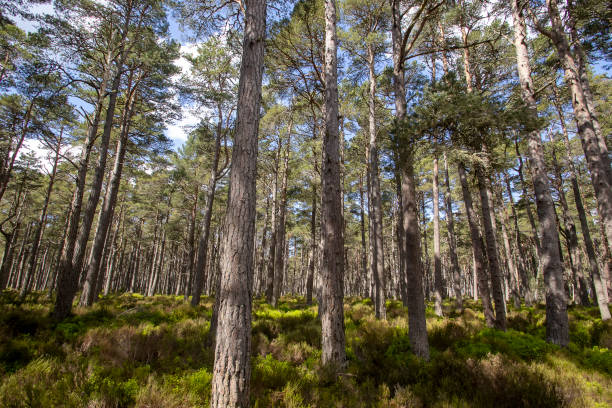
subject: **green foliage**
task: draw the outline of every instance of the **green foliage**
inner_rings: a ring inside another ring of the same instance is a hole
[[[34,360],[24,368],[2,381],[0,388],[0,406],[9,408],[26,407],[34,407],[39,408],[59,406],[66,407],[76,407],[81,405],[79,392],[75,387],[75,373],[65,369],[59,361],[43,358]]]
[[[315,307],[307,307],[301,298],[283,298],[278,309],[256,300],[253,315],[253,347],[250,404],[255,407],[354,407],[497,406],[578,407],[611,404],[612,352],[598,343],[607,341],[610,325],[594,317],[594,308],[571,308],[573,340],[568,350],[546,344],[541,329],[544,309],[526,308],[509,313],[512,328],[505,332],[484,328],[482,312],[471,310],[479,305],[466,302],[464,313],[452,318],[429,318],[428,327],[432,358],[428,363],[412,355],[406,320],[406,309],[398,302],[387,302],[393,318],[387,321],[375,320],[370,300],[348,299],[345,308],[348,366],[339,376],[320,365],[320,330]],[[2,304],[1,324],[12,329],[1,333],[0,342],[3,367],[0,373],[0,407],[91,406],[165,408],[201,407],[209,404],[212,376],[212,350],[207,346],[211,302],[205,298],[204,306],[192,308],[173,296],[146,297],[122,295],[106,297],[91,309],[79,309],[73,317],[54,327],[45,318],[48,306]]]
[[[459,341],[454,348],[458,355],[466,357],[482,358],[491,353],[500,353],[512,359],[528,361],[543,360],[548,352],[550,352],[554,347],[539,338],[512,330],[504,332],[488,328],[483,330],[471,339]]]

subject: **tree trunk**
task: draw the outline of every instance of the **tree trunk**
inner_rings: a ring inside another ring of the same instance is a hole
[[[429,346],[427,336],[424,295],[423,294],[423,272],[421,260],[421,251],[416,199],[416,189],[414,177],[414,158],[409,146],[404,146],[399,153],[399,162],[401,181],[401,194],[403,225],[403,233],[405,249],[407,286],[407,298],[409,318],[409,337],[413,352],[418,356],[426,360],[429,360]],[[400,8],[399,0],[392,0],[392,33],[393,55],[393,78],[396,124],[396,129],[400,131],[406,116],[406,99],[404,71],[404,50],[402,30],[402,15]]]
[[[538,269],[534,271],[534,275],[537,279],[540,269],[542,256],[542,252],[540,238],[540,232],[535,222],[535,219],[531,210],[530,195],[527,189],[527,184],[525,180],[523,171],[524,167],[524,164],[520,150],[519,151],[518,139],[515,139],[515,148],[518,161],[518,167],[517,172],[519,176],[522,192],[522,197],[525,203],[525,210],[531,227],[533,239],[535,244],[535,250],[534,262],[538,265]]]
[[[115,161],[110,179],[109,186],[103,201],[102,208],[92,246],[90,261],[87,268],[86,277],[80,301],[80,306],[91,306],[97,294],[96,289],[103,252],[108,233],[108,230],[113,217],[119,189],[127,146],[129,130],[133,112],[133,102],[132,97],[129,97],[126,103],[122,120],[122,125],[116,149]]]
[[[322,327],[322,364],[331,366],[335,369],[343,368],[346,363],[343,307],[344,259],[343,225],[341,187],[340,160],[339,117],[337,78],[336,0],[325,0],[325,62],[324,66],[325,94],[325,129],[323,143],[322,183],[321,232],[322,247],[321,272],[321,302],[319,307]]]
[[[485,319],[487,326],[493,327],[495,323],[495,318],[491,302],[488,278],[486,268],[484,261],[484,250],[482,238],[478,226],[475,212],[473,207],[472,196],[468,184],[463,163],[458,163],[458,173],[461,184],[467,219],[468,221],[473,252],[474,271],[478,280],[478,293],[481,297]]]
[[[497,201],[502,215],[501,222],[502,236],[508,269],[510,277],[510,288],[515,307],[518,309],[521,305],[520,298],[520,280],[518,271],[511,242],[508,234],[509,218],[506,210],[506,206],[503,199],[502,188],[500,184],[497,184],[495,189]]]
[[[375,313],[377,318],[382,319],[386,319],[385,295],[386,287],[384,268],[383,226],[382,215],[381,191],[379,175],[379,162],[377,142],[376,105],[376,90],[375,57],[373,47],[370,43],[367,50],[368,56],[369,79],[368,110],[369,133],[368,156],[369,186],[370,188],[368,197],[369,205],[371,211],[369,215],[371,228],[370,233],[372,245],[371,262],[372,262],[371,269],[373,273],[375,285]]]
[[[561,126],[566,153],[566,165],[570,174],[570,180],[576,208],[578,215],[588,260],[589,260],[589,271],[592,279],[595,284],[595,294],[602,317],[606,314],[606,310],[602,307],[605,302],[600,303],[600,298],[605,298],[603,293],[604,288],[598,293],[598,286],[597,281],[601,281],[601,277],[593,242],[591,236],[585,209],[584,206],[573,159],[571,147],[563,113],[561,107],[556,86],[553,86],[553,102],[557,111]],[[606,306],[607,312],[609,316],[609,310]]]
[[[360,281],[363,282],[367,282],[368,272],[368,245],[366,241],[365,214],[365,209],[363,181],[363,174],[360,174],[359,178],[360,216],[360,236],[361,240],[360,263],[360,270],[361,274]],[[369,237],[371,240],[371,231]]]
[[[449,256],[450,256],[453,280],[453,288],[455,296],[456,307],[460,313],[463,309],[463,302],[461,290],[461,276],[457,253],[457,246],[454,225],[454,217],[452,209],[452,196],[448,166],[446,154],[444,154],[445,187],[446,191],[444,199],[446,212],[446,217],[448,232]]]
[[[520,285],[523,290],[519,292],[524,296],[526,305],[530,305],[533,300],[531,294],[529,278],[527,272],[525,252],[522,245],[517,213],[514,202],[510,180],[507,172],[504,172],[504,182],[506,186],[510,206],[512,215],[514,232],[515,241],[518,251],[519,262],[517,266],[520,279],[521,280]]]
[[[590,86],[587,74],[586,65],[588,61],[577,30],[575,20],[573,14],[574,5],[572,0],[566,0],[567,7],[566,8],[567,21],[570,31],[570,37],[575,50],[576,58],[581,85],[583,89],[586,103],[590,114],[594,129],[601,152],[602,163],[608,174],[609,183],[612,185],[612,170],[606,138],[603,134],[597,115],[596,109],[594,105],[592,92]]]
[[[563,26],[558,7],[557,0],[547,0],[547,4],[551,21],[551,30],[549,34],[565,71],[565,79],[570,89],[571,93],[575,119],[577,124],[577,132],[580,138],[590,173],[599,213],[604,225],[609,245],[612,245],[612,181],[610,176],[611,172],[607,152],[603,150],[595,131],[592,117],[581,81],[579,68],[571,52],[567,38],[563,30]]]
[[[39,249],[46,224],[48,207],[50,200],[55,180],[59,160],[64,128],[62,127],[59,134],[55,148],[55,154],[51,173],[49,176],[49,181],[43,205],[36,230],[35,232],[31,251],[28,275],[29,279],[23,287],[20,296],[22,302],[29,291],[30,291],[31,283],[37,263]]]
[[[197,264],[195,270],[194,283],[192,293],[191,305],[195,306],[199,304],[202,291],[206,277],[205,269],[208,256],[208,242],[210,234],[210,229],[216,186],[218,179],[218,168],[222,135],[222,120],[220,116],[217,126],[217,134],[215,142],[215,148],[211,172],[206,201],[206,208],[204,216],[204,221],[198,247],[198,251]],[[221,113],[219,108],[219,114]]]
[[[440,237],[439,214],[439,186],[438,175],[439,171],[438,166],[438,158],[434,156],[433,169],[432,191],[433,199],[433,216],[434,260],[434,290],[435,312],[437,316],[443,316],[442,303],[442,299],[444,287],[442,276],[442,267],[440,255]]]
[[[490,206],[488,181],[483,169],[478,166],[475,170],[481,202],[482,221],[486,239],[486,252],[487,256],[494,302],[495,302],[495,328],[502,330],[506,330],[506,318],[505,299],[503,291],[503,276],[499,262],[495,228],[493,225],[493,213],[494,209]]]
[[[282,140],[279,136],[277,150],[275,157],[275,170],[274,181],[273,200],[272,223],[272,231],[270,243],[270,248],[267,268],[266,293],[266,301],[271,304],[272,304],[274,293],[274,279],[275,273],[274,271],[275,265],[278,234],[279,224],[278,226],[279,210],[279,182],[280,160],[282,149]]]
[[[221,277],[218,295],[219,300],[218,323],[216,330],[215,353],[212,383],[211,408],[247,408],[249,404],[251,330],[253,259],[256,207],[256,173],[258,132],[264,59],[264,49],[266,30],[266,0],[246,0],[244,39],[238,94],[237,112],[230,179],[230,187],[220,261]]]
[[[81,154],[78,166],[75,189],[70,207],[68,211],[69,217],[67,223],[66,233],[57,273],[57,290],[56,299],[52,315],[55,320],[63,320],[71,313],[73,300],[77,289],[80,271],[73,267],[73,260],[75,253],[75,248],[79,234],[79,227],[87,174],[91,151],[96,138],[106,95],[105,91],[111,71],[111,55],[109,51],[106,62],[105,69],[99,90],[94,113]]]
[[[539,222],[542,232],[541,262],[543,271],[546,290],[546,321],[547,341],[566,347],[569,343],[569,326],[567,310],[567,302],[564,289],[563,274],[559,249],[559,239],[556,231],[555,212],[550,189],[550,184],[547,176],[544,155],[538,130],[529,131],[528,140],[530,162]],[[517,64],[523,99],[533,117],[537,117],[537,111],[526,40],[526,28],[522,11],[517,0],[513,0],[512,6],[513,10],[515,48],[517,57]],[[610,193],[612,199],[612,189]]]
[[[280,197],[278,219],[278,226],[275,255],[274,265],[274,283],[272,305],[276,307],[282,294],[283,280],[285,272],[285,266],[284,262],[286,247],[285,233],[286,229],[287,189],[289,170],[289,163],[291,135],[293,125],[290,123],[289,128],[289,132],[285,149],[283,176],[280,189]]]
[[[313,287],[317,254],[316,220],[317,206],[318,196],[316,188],[313,183],[312,190],[312,203],[310,225],[310,235],[311,243],[310,241],[311,250],[306,287],[306,301],[308,305],[312,304]]]

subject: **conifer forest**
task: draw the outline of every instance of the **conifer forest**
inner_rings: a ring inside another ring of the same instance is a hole
[[[612,407],[612,4],[601,0],[0,0],[0,408],[192,408],[231,408]]]

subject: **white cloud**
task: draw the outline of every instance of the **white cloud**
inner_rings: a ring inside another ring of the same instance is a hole
[[[200,122],[201,118],[193,109],[181,103],[181,112],[182,116],[181,120],[166,127],[166,136],[173,141],[175,149],[176,148],[180,147],[186,140],[191,129]],[[192,56],[196,54],[198,48],[201,43],[187,43],[181,45],[180,51],[181,57],[174,61],[174,64],[180,68],[181,72],[177,74],[172,78],[173,82],[179,82],[182,76],[188,76],[190,72],[190,64],[184,55],[188,55]]]
[[[166,136],[173,141],[175,147],[180,147],[187,139],[189,133],[192,127],[196,125],[200,122],[200,117],[191,110],[183,106],[182,109],[182,116],[181,120],[177,122],[167,126],[166,131]]]
[[[47,146],[38,139],[28,139],[24,141],[20,153],[21,154],[33,153],[40,162],[40,167],[44,172],[49,173],[52,171],[54,156],[54,151]],[[71,157],[78,157],[81,152],[81,146],[64,145],[61,149],[61,155]]]

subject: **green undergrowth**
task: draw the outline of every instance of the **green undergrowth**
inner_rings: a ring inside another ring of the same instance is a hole
[[[301,297],[285,297],[275,309],[259,298],[253,303],[251,405],[255,407],[500,407],[612,407],[612,323],[599,320],[597,308],[570,307],[571,345],[563,349],[545,342],[545,309],[541,306],[508,310],[508,330],[504,332],[485,327],[480,304],[466,299],[464,311],[457,313],[449,302],[444,304],[445,318],[437,317],[429,304],[426,311],[431,358],[427,363],[411,353],[407,309],[398,301],[387,301],[387,321],[376,320],[370,299],[347,298],[344,305],[348,366],[337,376],[327,367],[321,366],[321,332],[316,305],[308,306]],[[22,304],[14,292],[3,292],[0,297],[0,407],[140,407],[205,407],[209,404],[212,376],[212,354],[209,335],[213,299],[204,297],[199,307],[193,308],[182,297],[164,296],[146,297],[130,294],[103,297],[92,308],[76,308],[74,315],[60,323],[53,323],[48,317],[52,305],[44,293],[34,293]]]

